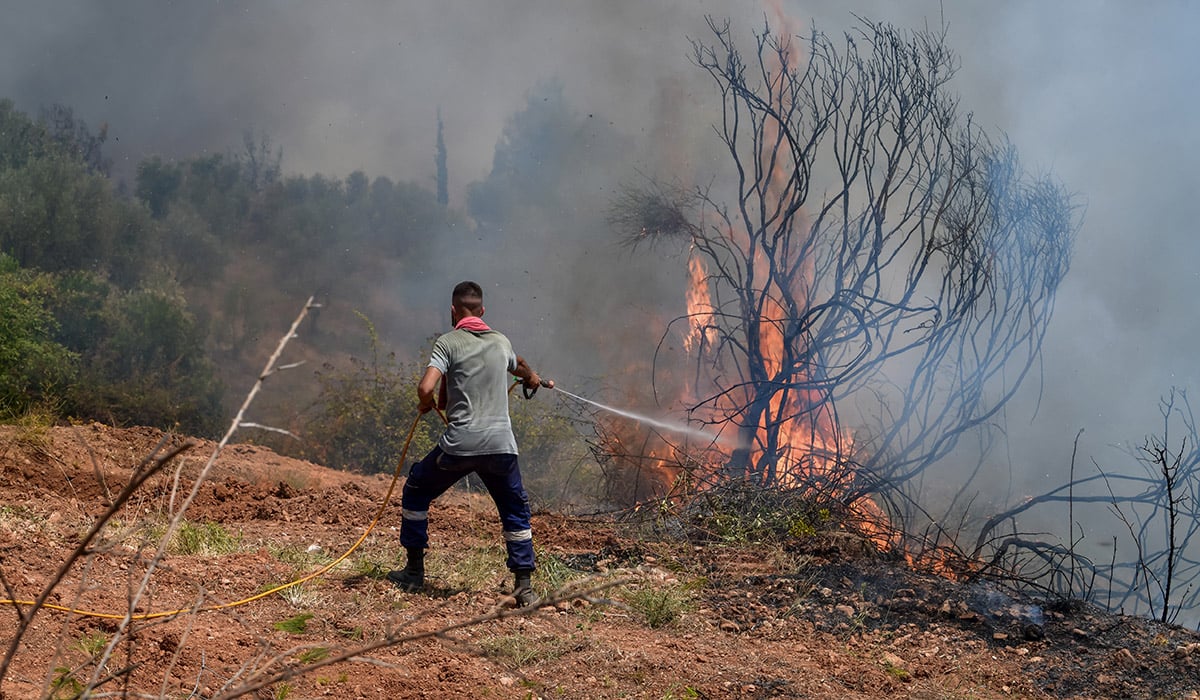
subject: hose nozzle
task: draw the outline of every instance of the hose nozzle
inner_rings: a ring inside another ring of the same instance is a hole
[[[553,389],[555,385],[553,380],[542,378],[538,384],[531,387],[525,386],[520,379],[516,379],[513,385],[514,387],[520,384],[522,388],[522,393],[525,399],[531,399],[536,393],[539,387],[544,387],[549,389]]]

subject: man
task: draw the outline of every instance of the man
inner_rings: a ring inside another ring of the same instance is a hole
[[[428,544],[428,510],[432,502],[465,475],[478,473],[498,509],[507,552],[507,566],[515,575],[513,595],[518,606],[529,606],[538,602],[530,581],[535,565],[529,507],[519,468],[516,441],[512,431],[508,403],[508,373],[522,380],[526,389],[536,389],[543,381],[514,351],[508,339],[485,324],[482,288],[473,281],[463,281],[453,289],[451,319],[454,330],[437,338],[428,366],[417,388],[420,413],[426,413],[435,406],[435,393],[441,381],[441,407],[447,409],[448,424],[435,449],[413,466],[402,492],[402,519],[400,540],[408,555],[405,568],[388,573],[388,579],[405,591],[414,592],[424,587],[424,552]],[[544,385],[551,389],[554,382],[548,381]]]

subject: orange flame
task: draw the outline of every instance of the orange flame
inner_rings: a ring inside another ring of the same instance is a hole
[[[855,482],[854,457],[856,448],[852,432],[841,426],[827,398],[818,389],[805,387],[818,377],[806,376],[803,366],[784,368],[786,331],[795,314],[804,315],[810,302],[809,286],[815,273],[812,260],[797,259],[795,276],[784,281],[768,273],[775,262],[765,258],[762,249],[752,250],[747,232],[725,229],[729,245],[745,254],[757,280],[772,280],[762,292],[763,304],[757,320],[759,352],[765,376],[785,379],[770,397],[768,409],[759,419],[755,438],[749,447],[752,463],[759,463],[770,448],[774,457],[773,486],[802,489],[834,499],[849,493]],[[703,446],[699,451],[668,443],[662,436],[642,432],[613,437],[628,462],[637,454],[639,479],[645,479],[632,494],[636,500],[650,494],[667,499],[685,499],[694,491],[714,482],[731,455],[718,445]],[[693,252],[688,261],[689,281],[685,294],[688,327],[682,346],[695,361],[717,350],[721,321],[712,302],[710,279],[703,257]],[[844,504],[855,526],[881,551],[895,551],[902,543],[883,508],[870,498],[861,497]],[[766,190],[770,196],[787,197],[789,187],[795,187],[787,160],[762,153],[762,171],[769,174]],[[711,423],[740,413],[752,397],[753,387],[740,392],[720,392],[706,407]],[[904,554],[911,563],[950,576],[950,557],[935,547]],[[780,39],[787,42],[799,34],[801,26],[784,12],[780,0],[766,0]],[[800,42],[793,42],[780,57],[778,76],[795,69],[800,57]],[[795,236],[812,235],[805,217],[799,213],[790,223]],[[766,120],[763,143],[774,143],[781,125]],[[695,404],[691,389],[681,387],[679,399],[685,404]],[[780,102],[787,99],[785,92],[770,84],[771,98]],[[789,311],[778,300],[789,299],[797,308]],[[789,105],[776,104],[779,114],[787,113]],[[805,244],[791,250],[807,250]]]
[[[815,389],[801,388],[809,378],[798,368],[799,376],[795,376],[769,398],[769,408],[760,416],[756,438],[750,448],[752,464],[761,460],[767,448],[771,426],[776,426],[774,483],[785,488],[819,489],[832,496],[848,491],[854,478],[849,462],[855,449],[851,432],[839,426],[826,401]],[[787,311],[776,299],[787,296],[799,304],[803,314],[808,301],[806,282],[813,274],[812,260],[804,260],[787,290],[769,286],[763,293],[763,304],[758,321],[759,351],[766,377],[777,377],[783,373],[785,329],[790,320]],[[689,260],[690,285],[685,292],[690,329],[684,344],[688,353],[704,352],[718,339],[704,260],[694,254]],[[881,549],[891,549],[897,542],[883,510],[870,498],[859,498],[848,505],[868,537]],[[785,197],[791,175],[785,160],[763,152],[763,169],[768,173],[767,192]],[[767,0],[768,9],[782,42],[790,42],[802,29],[800,23],[785,13],[779,0]],[[727,229],[726,236],[748,253],[757,279],[778,279],[767,273],[773,261],[765,259],[762,249],[749,251],[746,236]],[[733,415],[748,402],[750,389],[738,396],[725,393],[710,409],[717,415]],[[801,53],[793,42],[784,53],[775,55],[780,59],[778,78],[797,67]],[[765,121],[766,143],[774,143],[781,127],[772,120]],[[804,216],[798,215],[793,222],[794,231],[802,232],[808,227]],[[787,94],[770,84],[770,94],[782,103]],[[786,113],[790,105],[778,104],[779,113]]]
[[[712,346],[716,336],[716,329],[713,325],[712,303],[708,287],[707,271],[701,258],[693,254],[688,260],[690,282],[686,292],[686,301],[690,330],[684,342],[685,349],[690,353]]]

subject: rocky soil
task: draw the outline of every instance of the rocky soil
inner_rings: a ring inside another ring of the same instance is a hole
[[[1029,698],[1200,697],[1200,637],[1188,630],[1075,605],[1043,606],[987,582],[957,583],[891,562],[849,535],[824,534],[774,548],[660,540],[606,520],[538,512],[534,520],[543,606],[512,609],[496,514],[486,497],[466,489],[446,495],[431,514],[430,590],[417,594],[399,592],[382,575],[399,563],[397,499],[380,509],[393,479],[334,471],[245,444],[225,449],[187,512],[187,525],[154,571],[127,627],[122,620],[148,568],[169,516],[180,506],[214,446],[199,440],[136,491],[52,589],[47,602],[65,609],[38,610],[11,657],[0,687],[3,698],[74,697],[93,684],[97,696],[204,698],[244,696],[267,698],[875,698]],[[0,563],[7,611],[0,610],[0,639],[7,654],[27,604],[43,592],[92,526],[154,451],[185,443],[152,429],[119,429],[93,424],[44,430],[0,428]],[[357,542],[378,515],[378,523],[348,557],[300,586],[267,591],[329,566]]]

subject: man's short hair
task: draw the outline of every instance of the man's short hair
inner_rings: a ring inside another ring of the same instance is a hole
[[[483,292],[481,287],[475,281],[463,281],[455,286],[452,295],[452,304],[457,308],[468,310],[474,314],[478,314],[483,305]]]

